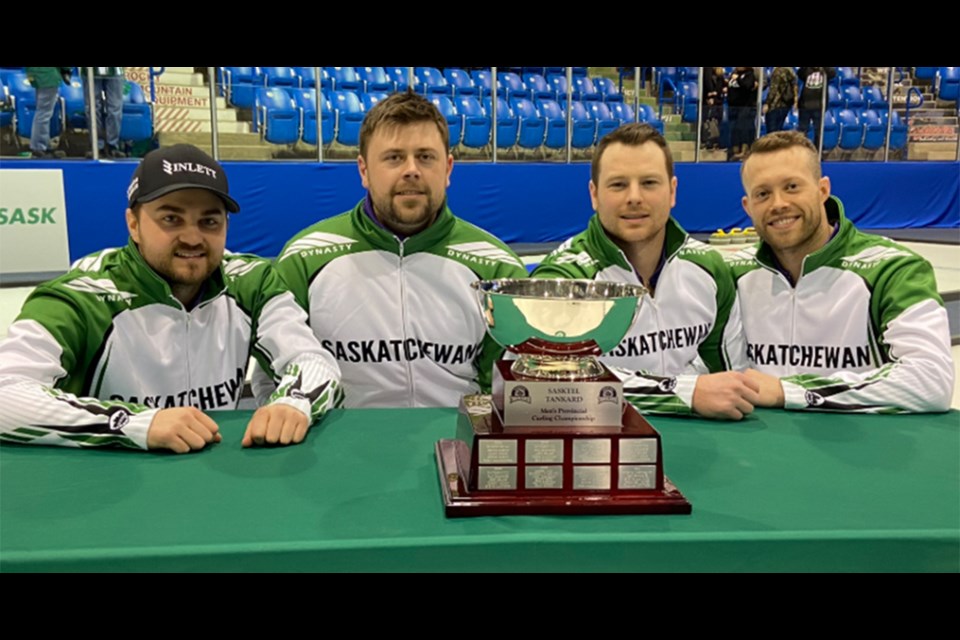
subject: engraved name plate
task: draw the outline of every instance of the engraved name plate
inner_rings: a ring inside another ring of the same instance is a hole
[[[563,470],[562,466],[527,466],[525,470],[525,485],[526,489],[563,489]]]
[[[574,467],[573,490],[609,490],[611,487],[611,471],[609,466],[600,466],[596,467]]]
[[[618,473],[618,485],[620,489],[655,489],[657,481],[657,473],[656,466],[650,465],[620,465]]]
[[[517,440],[502,440],[484,439],[479,441],[479,450],[478,454],[479,464],[484,465],[488,464],[503,465],[517,464],[518,459],[517,450]]]
[[[653,464],[657,462],[657,442],[655,438],[621,438],[619,446],[619,461],[624,464]]]
[[[550,439],[546,440],[538,439],[527,439],[525,446],[525,462],[528,464],[562,464],[564,460],[564,442],[560,439]]]
[[[607,438],[588,438],[586,439],[575,439],[573,442],[573,462],[579,464],[609,464],[611,461],[611,440]]]
[[[622,413],[622,383],[571,381],[567,382],[527,381],[522,382],[506,381],[504,387],[504,426],[578,427],[605,426],[616,426],[620,424]]]
[[[517,471],[516,467],[480,467],[478,474],[478,489],[483,490],[516,490],[517,486]]]

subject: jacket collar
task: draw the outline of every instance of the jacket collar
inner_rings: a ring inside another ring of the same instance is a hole
[[[437,244],[450,233],[455,223],[455,218],[445,201],[436,219],[429,227],[418,233],[401,240],[389,230],[375,222],[364,210],[366,200],[361,200],[351,213],[353,225],[374,247],[394,253],[399,253],[402,245],[404,254],[410,254],[428,250]]]
[[[842,202],[835,196],[831,195],[824,205],[826,210],[828,222],[831,226],[838,226],[836,231],[824,246],[804,258],[801,271],[801,277],[826,264],[836,261],[844,249],[848,240],[855,230],[853,224],[847,219]],[[757,261],[765,267],[783,272],[780,264],[769,245],[762,240],[756,254]]]
[[[168,304],[182,306],[174,296],[168,283],[146,262],[133,239],[129,237],[128,244],[123,248],[125,271],[124,276],[129,279],[136,289],[146,296],[156,301]],[[201,290],[201,298],[197,306],[220,296],[226,289],[226,279],[223,269],[223,260],[204,284]]]
[[[587,238],[590,245],[598,250],[602,259],[607,263],[614,264],[629,271],[634,270],[623,252],[612,240],[600,222],[598,214],[594,213],[590,220],[587,231]],[[688,235],[678,222],[670,215],[666,224],[662,263],[671,260],[687,241]]]

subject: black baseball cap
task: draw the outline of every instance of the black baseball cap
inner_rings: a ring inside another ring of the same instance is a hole
[[[229,191],[227,177],[221,165],[209,155],[197,147],[187,144],[178,144],[154,150],[145,155],[135,171],[127,191],[129,205],[131,209],[135,204],[149,202],[167,194],[183,189],[195,188],[204,189],[216,194],[224,201],[227,211],[233,213],[239,212],[240,208],[237,202],[229,196]]]

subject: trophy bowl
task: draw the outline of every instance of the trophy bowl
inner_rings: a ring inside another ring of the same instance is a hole
[[[646,291],[643,286],[621,283],[565,279],[497,279],[472,283],[489,333],[498,343],[519,356],[510,370],[519,376],[541,379],[566,380],[586,380],[603,375],[604,370],[595,357],[615,349],[633,324]]]

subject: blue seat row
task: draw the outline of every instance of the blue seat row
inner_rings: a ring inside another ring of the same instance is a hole
[[[5,118],[0,126],[13,126],[18,136],[29,139],[36,110],[36,92],[27,79],[25,71],[8,71],[0,75],[0,82],[10,107],[9,120]],[[152,104],[146,99],[140,85],[126,80],[120,136],[121,141],[138,141],[152,138],[154,132]],[[60,83],[59,98],[51,123],[51,136],[57,136],[67,129],[89,129],[86,111],[83,84],[78,76],[74,76],[69,83]]]
[[[889,114],[890,110],[868,109],[859,110],[843,108],[826,110],[823,121],[823,150],[828,151],[838,148],[845,151],[854,151],[862,148],[869,151],[875,151],[885,147]],[[890,149],[896,151],[905,148],[907,143],[907,126],[902,121],[898,113],[894,111],[892,115],[893,121],[890,130]],[[794,130],[798,128],[798,111],[794,109],[788,113],[784,128]],[[761,135],[766,134],[766,122],[761,120]],[[807,134],[810,139],[814,140],[814,132],[808,129]]]
[[[515,96],[508,98],[497,98],[496,131],[498,149],[566,149],[566,102],[547,99],[532,100]],[[292,144],[300,140],[310,144],[317,144],[317,96],[314,88],[259,87],[254,96],[254,127],[266,141],[276,144]],[[492,143],[493,96],[479,97],[470,95],[450,96],[435,93],[431,98],[448,122],[451,147],[484,148]],[[325,91],[321,89],[320,104],[321,143],[327,145],[335,141],[345,146],[358,146],[359,130],[366,112],[387,95],[383,92],[362,93],[340,90]],[[624,123],[639,120],[663,128],[650,105],[642,105],[639,114],[635,114],[631,106],[621,102],[609,104],[597,101],[572,101],[572,144],[576,148],[589,148],[604,135]]]
[[[284,88],[316,88],[317,79],[314,67],[220,67],[219,71],[220,81],[229,104],[242,108],[253,108],[257,88],[274,86]],[[346,90],[360,93],[389,92],[406,90],[410,86],[409,67],[321,67],[320,72],[320,88],[327,91]],[[426,95],[439,94],[455,97],[462,95],[489,96],[492,92],[493,81],[489,70],[476,70],[470,71],[454,68],[414,67],[413,90]],[[505,98],[520,97],[532,100],[541,99],[561,100],[567,93],[567,83],[563,68],[539,67],[519,68],[515,71],[502,71],[497,73],[498,95]],[[585,72],[585,68],[574,68],[584,70],[583,74],[574,74],[572,92],[575,100],[622,102],[623,98],[612,81],[601,77],[591,79]],[[527,69],[544,69],[546,75]],[[558,68],[562,73],[553,73]]]

